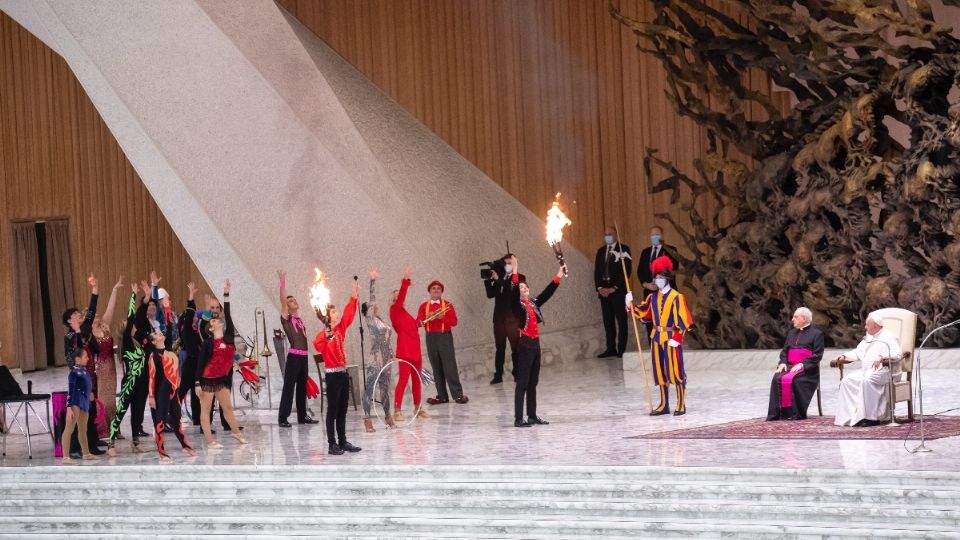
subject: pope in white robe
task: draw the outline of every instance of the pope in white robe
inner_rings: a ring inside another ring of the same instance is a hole
[[[882,327],[883,321],[874,312],[868,315],[865,323],[866,335],[855,349],[840,355],[835,358],[832,364],[861,361],[861,368],[859,372],[851,370],[841,381],[839,392],[839,406],[834,423],[838,426],[854,426],[864,420],[878,422],[890,420],[888,385],[890,381],[890,368],[883,365],[882,360],[891,357],[898,357],[903,353],[898,340],[893,334]]]

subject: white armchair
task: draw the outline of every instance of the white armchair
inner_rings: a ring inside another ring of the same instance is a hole
[[[898,338],[903,353],[901,359],[893,358],[890,363],[891,379],[890,386],[891,420],[895,419],[896,403],[907,402],[908,420],[914,420],[913,405],[912,379],[914,352],[916,345],[916,335],[917,315],[909,310],[898,308],[885,308],[877,311],[883,322],[883,327]]]

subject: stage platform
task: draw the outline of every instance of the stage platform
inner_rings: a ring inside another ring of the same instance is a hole
[[[160,467],[155,451],[133,454],[128,440],[119,443],[120,456],[90,464],[56,468],[49,439],[34,438],[34,458],[28,461],[23,438],[12,433],[0,473],[0,538],[60,538],[65,533],[83,533],[90,537],[133,538],[149,534],[186,539],[200,534],[234,538],[291,535],[313,537],[581,538],[591,536],[622,538],[697,537],[772,538],[960,538],[960,436],[927,441],[931,453],[912,453],[920,433],[916,422],[907,439],[870,440],[869,435],[891,427],[854,428],[864,439],[699,439],[657,438],[657,433],[764,417],[776,352],[744,352],[741,358],[756,358],[737,369],[724,369],[724,357],[735,352],[691,354],[687,416],[648,417],[640,372],[622,370],[622,361],[588,358],[541,372],[538,414],[552,424],[522,429],[513,427],[513,385],[509,375],[502,386],[475,379],[465,387],[471,402],[428,407],[431,418],[415,421],[406,428],[364,433],[361,410],[348,412],[348,439],[364,451],[340,456],[327,455],[323,424],[279,429],[275,411],[246,409],[240,417],[250,444],[242,445],[218,431],[223,450],[204,450],[198,428],[188,428],[188,439],[200,450],[196,457],[185,456],[172,436],[167,443],[176,464]],[[960,407],[960,370],[937,367],[924,370],[926,414]],[[833,414],[839,374],[823,364],[823,414]],[[28,374],[40,392],[62,386],[65,370]],[[151,505],[169,505],[173,520],[150,517]],[[96,500],[88,514],[79,496]],[[943,353],[940,366],[950,364],[950,353]],[[320,417],[319,403],[313,402],[313,415]]]
[[[538,414],[552,423],[523,430],[513,427],[513,382],[509,374],[503,384],[491,386],[483,379],[466,383],[469,404],[425,405],[432,418],[414,421],[409,427],[391,430],[378,423],[376,434],[363,432],[361,407],[348,409],[348,439],[364,449],[356,455],[327,456],[324,424],[279,429],[275,410],[240,409],[240,420],[250,444],[241,446],[221,432],[216,435],[226,447],[216,454],[202,450],[197,457],[182,456],[172,436],[167,444],[178,464],[377,464],[392,465],[511,464],[778,467],[960,471],[960,436],[928,442],[934,453],[912,454],[904,450],[916,446],[920,425],[913,430],[909,440],[723,440],[631,439],[635,436],[761,417],[766,413],[771,371],[754,367],[765,357],[774,365],[776,352],[744,351],[742,358],[757,358],[747,369],[727,369],[713,358],[734,355],[730,350],[713,353],[693,351],[688,367],[688,415],[649,417],[639,371],[622,371],[622,361],[584,358],[578,363],[541,371]],[[930,368],[923,372],[926,415],[960,407],[960,369]],[[34,459],[27,460],[25,440],[15,432],[10,436],[4,466],[47,465],[55,463],[49,438],[34,437]],[[834,414],[839,374],[825,364],[821,371],[824,415]],[[67,376],[64,368],[16,376],[32,379],[37,392],[62,388]],[[119,442],[120,456],[97,464],[154,464],[157,453],[131,454],[129,440]],[[188,439],[201,448],[199,428],[187,428]],[[315,417],[320,418],[319,400],[309,402]],[[862,434],[890,427],[856,428]],[[413,406],[408,395],[404,403],[408,418]],[[128,436],[129,423],[125,421],[121,431]],[[906,415],[905,405],[899,405],[898,415]],[[815,402],[810,408],[810,415],[817,415]],[[428,388],[423,397],[435,395]]]

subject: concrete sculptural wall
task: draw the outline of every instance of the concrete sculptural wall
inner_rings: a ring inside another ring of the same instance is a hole
[[[382,269],[381,299],[399,282],[401,265],[408,261],[415,266],[415,284],[408,307],[414,309],[429,278],[442,279],[462,318],[456,343],[464,348],[488,342],[490,303],[482,296],[477,263],[502,254],[508,238],[534,287],[552,277],[557,265],[544,239],[542,216],[534,215],[429,132],[273,3],[203,1],[168,4],[22,2],[4,0],[0,7],[65,58],[208,283],[216,290],[226,276],[234,280],[237,321],[243,331],[252,332],[253,307],[266,306],[268,321],[276,321],[276,268],[288,270],[291,290],[304,302],[315,265],[327,272],[335,303],[345,303],[353,275],[364,276],[371,264]],[[593,327],[591,264],[577,250],[565,249],[572,276],[551,305],[550,331]],[[478,354],[467,361],[476,365],[487,359]]]

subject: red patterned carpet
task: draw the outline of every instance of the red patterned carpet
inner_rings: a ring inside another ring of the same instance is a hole
[[[833,439],[855,439],[859,440],[919,438],[919,418],[913,422],[895,426],[886,425],[867,427],[838,427],[833,425],[834,416],[815,416],[801,421],[778,421],[768,422],[763,418],[744,420],[684,429],[651,433],[627,437],[629,439]],[[924,416],[924,429],[927,440],[931,440],[960,435],[960,416]]]

